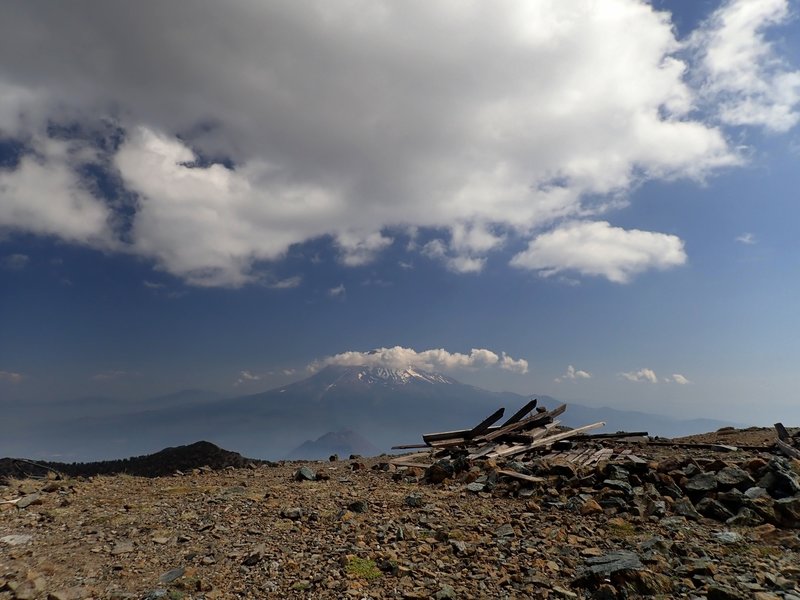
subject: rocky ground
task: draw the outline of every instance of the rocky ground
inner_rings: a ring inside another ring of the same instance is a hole
[[[523,464],[444,464],[436,471],[387,465],[387,458],[256,465],[218,470],[200,469],[151,479],[126,475],[16,480],[0,487],[0,499],[19,501],[0,505],[0,600],[48,599],[379,598],[617,598],[800,599],[800,486],[800,463],[762,451],[722,452],[658,446],[635,446],[635,453],[645,463],[601,463],[583,470],[539,458]],[[497,467],[527,472],[545,481],[531,484],[497,475]],[[728,445],[737,444],[737,432],[722,435]],[[750,430],[740,443],[750,443],[756,435]]]

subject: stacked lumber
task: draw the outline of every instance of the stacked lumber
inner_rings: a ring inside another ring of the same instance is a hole
[[[557,418],[565,412],[566,404],[550,410],[537,406],[537,400],[533,399],[500,425],[496,424],[504,417],[504,408],[499,409],[470,429],[430,433],[422,435],[424,444],[398,446],[394,449],[427,448],[435,452],[434,456],[439,457],[455,453],[466,455],[468,460],[483,459],[509,458],[530,453],[534,451],[551,449],[556,442],[575,438],[587,432],[604,426],[605,422],[596,422],[572,429],[561,430]],[[403,461],[413,461],[413,457],[403,457]]]

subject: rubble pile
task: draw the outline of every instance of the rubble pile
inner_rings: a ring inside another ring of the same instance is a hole
[[[677,517],[696,521],[705,518],[736,526],[768,525],[785,529],[800,529],[800,453],[796,441],[780,423],[776,425],[778,437],[774,446],[740,448],[721,444],[682,444],[650,439],[645,432],[589,435],[583,433],[601,424],[560,431],[555,417],[563,413],[566,405],[552,411],[540,410],[531,416],[524,416],[536,403],[530,403],[502,426],[491,427],[503,414],[499,411],[471,430],[427,434],[422,437],[430,451],[391,461],[395,480],[458,484],[468,493],[534,499],[542,505],[582,514],[631,515],[654,520]],[[786,537],[789,544],[800,547],[800,537]],[[683,450],[661,456],[666,448]],[[426,463],[414,462],[425,456],[431,459]]]

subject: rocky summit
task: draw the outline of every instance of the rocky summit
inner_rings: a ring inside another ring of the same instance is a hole
[[[126,474],[85,476],[55,475],[33,479],[9,479],[0,491],[0,600],[48,599],[379,598],[653,598],[799,600],[800,591],[800,462],[764,449],[736,450],[643,444],[626,453],[615,439],[596,443],[613,452],[597,463],[568,462],[569,450],[520,462],[447,458],[418,465],[391,457],[329,461],[234,465],[191,469],[148,478]],[[738,444],[734,431],[725,436],[728,447]]]

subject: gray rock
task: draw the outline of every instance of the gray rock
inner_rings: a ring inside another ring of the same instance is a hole
[[[597,557],[592,557],[586,560],[586,567],[582,573],[582,577],[587,575],[605,577],[621,571],[640,570],[644,567],[639,557],[636,553],[628,551],[616,551]]]
[[[408,507],[418,508],[423,506],[424,502],[423,498],[418,494],[411,494],[405,497],[404,502]]]
[[[677,514],[694,520],[698,520],[702,517],[697,511],[694,506],[688,498],[681,498],[673,503],[672,510]]]
[[[691,492],[707,492],[715,490],[717,488],[718,484],[715,473],[700,473],[689,479],[685,486],[685,489]]]
[[[800,495],[794,497],[781,499],[776,501],[773,506],[777,520],[782,526],[790,528],[800,528]]]
[[[733,487],[745,489],[754,485],[754,481],[747,471],[735,466],[731,466],[721,469],[716,475],[716,480],[719,486],[725,488],[729,488]]]
[[[172,582],[183,576],[186,572],[184,568],[176,568],[168,571],[162,574],[159,578],[159,583],[167,584]]]
[[[485,485],[481,483],[473,482],[466,486],[466,489],[471,492],[476,493],[483,491],[485,487]]]
[[[40,494],[34,493],[25,496],[19,500],[16,504],[17,508],[21,509],[30,506],[34,504],[41,504],[41,499]]]
[[[294,479],[298,481],[313,481],[317,479],[316,473],[310,468],[306,466],[302,466],[296,471],[294,475]]]
[[[9,535],[0,537],[0,544],[6,544],[4,545],[14,546],[23,545],[29,543],[32,539],[32,535],[23,534],[18,535]]]
[[[754,499],[765,496],[768,494],[767,490],[764,488],[755,486],[749,488],[744,492],[744,496],[750,499]]]
[[[510,524],[506,523],[497,528],[494,532],[495,537],[501,538],[510,537],[514,537],[515,533],[513,528]]]
[[[733,544],[741,542],[743,539],[741,535],[735,532],[731,531],[720,531],[714,533],[712,537],[720,543],[725,544]]]
[[[722,521],[726,521],[734,516],[726,507],[716,500],[709,497],[704,497],[696,504],[696,510],[700,513],[708,517]]]
[[[293,520],[297,520],[301,519],[304,513],[302,508],[298,507],[290,507],[281,510],[281,516],[285,518]]]
[[[143,598],[143,600],[158,600],[162,598],[166,598],[168,593],[166,589],[155,589],[147,593]]]
[[[453,587],[447,584],[443,584],[433,597],[437,600],[451,599],[456,598],[456,593]]]
[[[603,481],[603,485],[609,488],[614,489],[621,491],[628,497],[633,497],[633,489],[631,485],[627,482],[619,479],[607,479]]]

